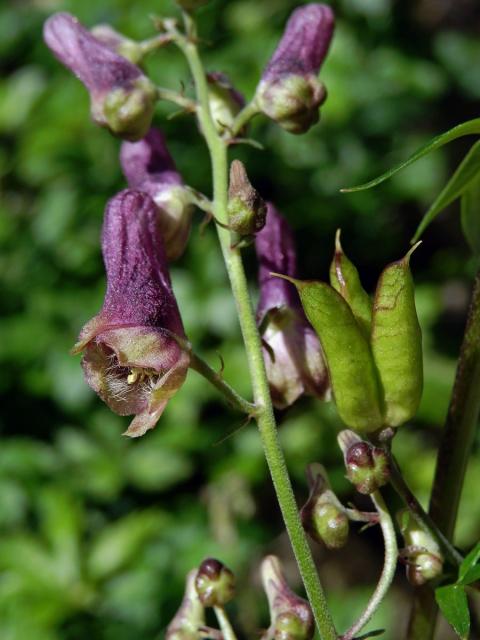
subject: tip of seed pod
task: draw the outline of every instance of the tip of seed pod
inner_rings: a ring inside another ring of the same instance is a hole
[[[411,257],[414,252],[422,243],[421,239],[413,245],[407,253],[403,259],[403,262],[408,265]]]
[[[341,243],[341,230],[342,229],[338,228],[335,235],[335,252],[338,253],[343,253],[343,249]]]
[[[286,275],[277,273],[275,272],[270,272],[269,276],[277,277],[286,280],[290,282],[297,287],[299,287],[303,284],[302,281],[296,279]]]

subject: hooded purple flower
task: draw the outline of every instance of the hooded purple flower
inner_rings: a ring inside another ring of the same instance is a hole
[[[326,98],[326,90],[317,77],[321,65],[326,57],[334,29],[334,14],[328,5],[312,3],[297,8],[292,14],[287,24],[284,34],[273,55],[266,67],[256,93],[256,100],[261,111],[291,133],[303,133],[319,120],[319,108]]]
[[[156,99],[156,91],[154,86],[138,67],[92,35],[75,17],[67,13],[56,13],[48,19],[44,27],[44,38],[46,43],[58,59],[78,77],[90,93],[92,118],[99,125],[110,129],[115,135],[130,140],[136,140],[142,137],[149,128],[153,115]]]
[[[117,415],[136,415],[125,434],[138,437],[155,426],[168,401],[183,383],[189,366],[189,356],[179,345],[175,337],[186,338],[176,301],[171,286],[163,243],[157,224],[157,212],[153,201],[147,194],[126,189],[110,200],[106,209],[102,238],[102,248],[107,276],[107,288],[102,311],[85,325],[74,348],[74,353],[84,352],[82,364],[87,382]]]
[[[157,205],[157,220],[160,231],[165,243],[166,254],[169,261],[175,260],[183,254],[189,235],[194,207],[191,200],[191,194],[185,186],[166,145],[165,136],[157,129],[151,128],[147,134],[142,140],[132,143],[124,142],[121,147],[120,158],[122,169],[130,187],[148,193]]]
[[[292,231],[287,222],[270,202],[267,206],[266,226],[257,234],[255,242],[259,266],[260,297],[257,311],[257,321],[260,327],[264,344],[264,357],[274,405],[280,409],[289,406],[303,393],[324,399],[328,396],[329,388],[328,376],[318,338],[306,319],[294,286],[286,280],[270,275],[272,271],[293,277],[297,276],[296,255]]]

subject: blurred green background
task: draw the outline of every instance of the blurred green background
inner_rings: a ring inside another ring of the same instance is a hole
[[[238,576],[239,595],[231,609],[235,624],[251,639],[268,619],[257,576],[258,561],[265,553],[279,553],[295,588],[299,583],[253,423],[239,429],[243,418],[227,409],[214,390],[194,373],[168,407],[156,430],[133,442],[120,436],[129,421],[113,415],[84,383],[78,360],[67,353],[83,323],[101,308],[105,283],[99,246],[99,234],[105,201],[124,186],[117,159],[119,142],[89,122],[87,92],[51,55],[42,42],[42,21],[55,10],[72,11],[88,26],[107,21],[130,37],[145,38],[153,33],[150,15],[176,13],[170,1],[86,0],[2,0],[0,7],[0,245],[0,388],[2,393],[0,467],[0,636],[3,640],[158,639],[180,603],[185,573],[210,554],[228,563]],[[435,134],[480,113],[480,8],[476,0],[340,0],[331,3],[339,16],[334,45],[321,74],[330,92],[320,124],[302,138],[289,135],[259,117],[251,133],[265,145],[264,152],[245,147],[235,150],[263,195],[277,202],[297,232],[302,276],[326,278],[336,227],[342,227],[344,249],[359,266],[370,291],[385,263],[401,257],[421,216],[472,141],[460,139],[373,191],[342,196],[338,190],[379,174]],[[412,261],[425,346],[426,387],[417,421],[400,432],[394,446],[407,478],[423,502],[427,501],[441,425],[445,415],[475,266],[460,231],[456,204],[433,224]],[[173,281],[188,335],[201,353],[215,366],[220,352],[225,360],[227,379],[248,397],[249,389],[236,318],[213,228],[201,236],[196,223],[187,253],[173,268]],[[288,0],[213,0],[199,15],[207,69],[225,71],[249,97],[291,11],[300,3]],[[281,437],[299,501],[306,498],[304,467],[314,459],[325,463],[341,499],[363,505],[345,480],[335,439],[340,423],[332,406],[305,399],[279,416]],[[348,548],[335,554],[314,547],[338,627],[344,630],[365,603],[381,569],[382,553],[378,531],[352,534]],[[173,108],[161,104],[157,121],[168,134],[171,150],[188,184],[210,193],[208,160],[194,121],[184,117],[166,120]],[[468,472],[456,543],[466,548],[480,538],[480,459],[477,449]],[[400,639],[411,592],[400,567],[395,586],[372,626],[387,626],[386,639]],[[147,65],[157,83],[176,89],[192,87],[184,62],[173,48],[159,52]],[[245,257],[255,294],[255,265],[251,249]],[[438,638],[453,637],[445,627]]]

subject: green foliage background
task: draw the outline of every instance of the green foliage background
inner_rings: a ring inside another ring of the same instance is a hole
[[[119,142],[90,123],[86,90],[48,53],[41,37],[42,22],[53,11],[69,10],[90,26],[105,21],[131,37],[144,38],[154,33],[149,16],[177,11],[170,1],[84,0],[4,0],[0,5],[0,190],[0,388],[2,393],[0,467],[0,637],[6,640],[159,639],[180,601],[185,573],[209,554],[222,558],[237,573],[239,590],[232,617],[251,639],[267,620],[256,571],[260,557],[271,551],[283,556],[293,585],[299,583],[253,424],[240,428],[242,418],[230,410],[195,372],[169,406],[156,430],[135,442],[121,437],[128,421],[111,414],[84,384],[78,360],[67,354],[80,328],[101,306],[105,282],[98,243],[105,201],[124,186],[117,159]],[[374,191],[341,196],[339,189],[375,176],[435,134],[478,114],[480,94],[480,11],[475,0],[445,1],[341,0],[332,3],[339,17],[335,42],[321,76],[330,90],[320,125],[303,137],[291,136],[259,118],[251,131],[265,145],[264,152],[244,147],[236,150],[260,191],[279,205],[297,232],[303,276],[326,278],[336,227],[342,227],[344,248],[359,266],[370,291],[383,265],[402,256],[421,216],[471,142],[462,140],[426,159]],[[413,261],[425,349],[426,387],[417,421],[400,432],[395,447],[407,478],[422,500],[427,500],[440,428],[446,412],[474,266],[460,231],[457,204],[433,224]],[[174,285],[189,338],[214,365],[222,353],[227,379],[248,397],[248,383],[235,312],[212,225],[202,237],[196,223],[187,253],[173,268]],[[225,71],[249,97],[291,10],[300,3],[288,0],[214,0],[199,15],[207,68]],[[332,406],[304,399],[279,417],[282,441],[300,502],[307,496],[303,468],[313,459],[325,463],[340,497],[363,506],[344,479],[335,437],[340,423]],[[314,548],[339,628],[346,628],[367,599],[382,564],[381,541],[376,531],[353,536],[347,550],[333,554]],[[161,104],[157,120],[168,134],[172,152],[188,184],[209,192],[209,163],[194,122],[184,117],[166,120],[172,108]],[[466,548],[480,538],[480,459],[477,452],[470,466],[456,541]],[[400,637],[410,590],[400,569],[396,586],[372,626],[387,626],[387,639]],[[165,87],[192,89],[185,65],[177,52],[169,48],[147,62],[153,77]],[[255,292],[255,266],[251,250],[245,257]]]

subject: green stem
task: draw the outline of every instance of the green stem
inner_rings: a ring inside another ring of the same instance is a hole
[[[158,87],[156,88],[158,100],[163,100],[174,103],[189,112],[194,113],[197,107],[196,102],[172,90],[166,88]]]
[[[223,635],[223,640],[237,640],[235,633],[231,625],[227,615],[223,607],[217,606],[213,608],[217,619],[217,620]]]
[[[352,640],[357,633],[369,622],[383,600],[391,584],[395,574],[398,556],[398,552],[395,529],[390,515],[380,492],[376,491],[371,496],[377,511],[383,535],[385,548],[384,555],[384,566],[379,581],[375,590],[363,613],[353,626],[342,636],[342,640]]]
[[[249,416],[254,416],[257,409],[255,405],[247,401],[234,390],[224,379],[222,375],[218,373],[212,368],[201,358],[192,352],[190,354],[190,367],[207,379],[210,383],[218,389],[232,406],[240,411],[245,413]]]
[[[447,417],[437,457],[437,462],[429,510],[430,515],[446,538],[451,541],[453,538],[466,469],[480,413],[480,271],[476,277],[465,331],[458,362],[455,381]],[[412,610],[408,638],[412,640],[429,640],[433,637],[437,609],[432,590],[423,589],[418,591]]]
[[[217,230],[237,309],[245,346],[256,406],[258,410],[257,420],[265,455],[285,524],[322,640],[337,640],[337,635],[300,518],[277,432],[263,358],[261,340],[258,332],[240,252],[230,247],[230,232],[217,225]],[[212,119],[209,104],[206,78],[195,44],[183,37],[177,37],[177,43],[187,58],[195,84],[199,106],[197,115],[211,155],[214,193],[214,214],[217,220],[228,225],[228,195],[227,150],[226,143],[219,137]]]
[[[257,104],[255,98],[247,104],[237,115],[230,131],[230,135],[234,138],[238,136],[238,135],[246,125],[253,117],[259,113],[259,109]]]

